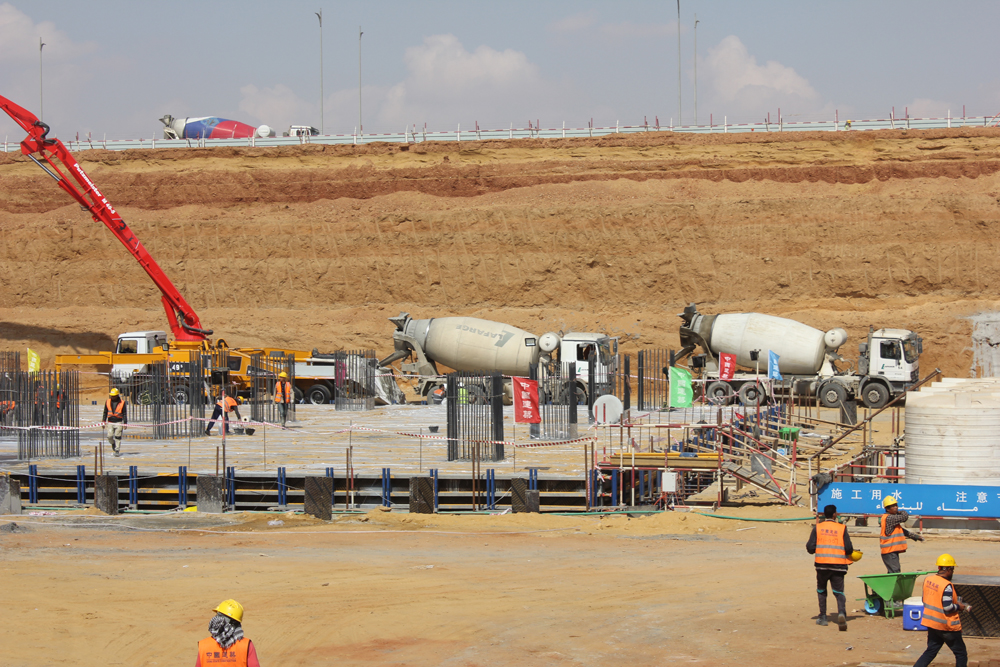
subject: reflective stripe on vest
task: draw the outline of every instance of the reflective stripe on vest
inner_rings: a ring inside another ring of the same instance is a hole
[[[108,412],[108,418],[115,417],[120,420],[122,417],[122,413],[124,409],[125,401],[120,399],[115,406],[112,406],[112,402],[110,398],[106,401],[106,408]]]
[[[896,525],[890,535],[886,536],[886,525],[889,514],[884,514],[880,520],[880,545],[882,554],[901,553],[906,551],[906,539],[901,524]]]
[[[946,614],[943,609],[943,595],[946,588],[951,582],[944,578],[937,575],[929,575],[924,579],[922,599],[924,607],[921,624],[926,627],[944,631],[960,631],[962,627],[958,610],[952,614]],[[953,597],[958,597],[953,588]]]
[[[210,637],[200,641],[198,645],[198,652],[201,666],[206,667],[210,665],[222,665],[242,667],[246,667],[248,659],[249,640],[245,637],[226,649],[222,649],[215,639]]]
[[[276,385],[275,394],[275,403],[282,403],[291,402],[293,394],[293,390],[290,381],[284,380],[286,381],[278,381]]]
[[[815,564],[828,564],[847,565],[851,563],[845,552],[844,537],[846,530],[845,526],[834,521],[821,521],[816,527],[817,542],[815,556]]]

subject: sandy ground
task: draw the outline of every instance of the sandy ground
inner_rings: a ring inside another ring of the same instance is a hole
[[[172,665],[193,663],[196,642],[206,635],[212,606],[231,596],[246,606],[245,627],[265,665],[535,665],[672,664],[802,666],[806,665],[911,664],[922,650],[926,635],[902,631],[901,620],[866,616],[855,599],[864,594],[856,575],[882,572],[874,537],[855,537],[867,556],[848,575],[849,631],[815,626],[816,600],[812,562],[803,549],[810,524],[755,523],[671,512],[641,519],[537,516],[415,516],[375,511],[326,524],[294,514],[207,516],[176,515],[109,518],[66,513],[57,517],[16,517],[17,529],[0,521],[0,565],[5,583],[0,628],[3,665]],[[964,574],[996,574],[996,542],[933,535],[904,555],[904,569],[924,569],[943,550],[954,554]],[[806,513],[796,508],[732,508],[727,514],[796,517]],[[967,640],[972,659],[1000,658],[997,640]]]

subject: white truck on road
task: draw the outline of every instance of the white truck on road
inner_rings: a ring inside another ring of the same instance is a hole
[[[686,356],[700,346],[705,354],[705,369],[708,380],[704,395],[717,402],[726,402],[737,396],[744,405],[756,405],[767,397],[770,383],[758,381],[767,377],[769,351],[779,355],[778,368],[784,380],[773,384],[775,391],[794,392],[796,396],[814,396],[823,407],[836,407],[847,401],[859,400],[868,408],[880,408],[919,380],[919,357],[922,352],[922,339],[914,332],[903,329],[870,329],[866,341],[860,344],[857,369],[840,371],[835,364],[847,362],[837,351],[847,340],[846,330],[837,328],[824,332],[794,320],[757,313],[705,315],[698,312],[695,304],[690,304],[681,315],[680,337],[683,348],[679,356]],[[736,365],[743,368],[729,380],[720,378],[720,353],[736,355]]]

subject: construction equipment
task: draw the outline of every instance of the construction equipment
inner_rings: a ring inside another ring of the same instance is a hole
[[[677,358],[687,356],[700,346],[704,352],[706,378],[718,378],[708,383],[705,392],[706,397],[720,403],[725,403],[737,396],[744,405],[756,405],[768,398],[771,392],[815,397],[823,407],[836,407],[859,398],[865,406],[876,409],[882,407],[892,398],[902,394],[919,379],[919,357],[922,352],[922,339],[912,331],[901,329],[870,329],[865,343],[859,344],[859,358],[856,370],[839,370],[836,363],[848,363],[837,351],[847,340],[846,330],[837,328],[824,332],[794,320],[757,313],[702,315],[692,302],[681,315],[680,337],[683,348]],[[754,371],[739,371],[724,379],[720,374],[720,354],[734,355],[737,366]],[[766,379],[770,352],[778,355],[778,369],[783,379],[764,383],[760,374],[762,364]]]
[[[415,362],[401,364],[402,372],[419,376],[417,392],[423,398],[445,383],[437,364],[458,371],[498,371],[506,376],[528,376],[530,367],[538,363],[556,361],[575,364],[577,380],[574,387],[551,387],[544,377],[539,378],[542,391],[552,396],[567,391],[574,392],[579,402],[587,402],[590,364],[595,363],[597,394],[609,394],[610,374],[616,369],[617,338],[597,333],[572,332],[561,336],[555,333],[547,333],[539,336],[506,324],[472,317],[450,317],[415,320],[407,312],[388,319],[397,327],[393,335],[395,352],[379,362],[379,366],[387,366],[395,361],[415,357]]]
[[[186,367],[193,353],[205,353],[224,350],[228,352],[228,367],[212,377],[225,377],[226,388],[234,393],[247,392],[264,371],[252,362],[255,355],[270,358],[281,357],[294,359],[296,400],[301,399],[315,389],[315,402],[328,402],[338,387],[351,387],[351,379],[344,374],[343,354],[321,355],[317,351],[293,350],[274,348],[229,348],[225,340],[210,341],[213,331],[203,328],[198,316],[108,200],[100,191],[60,140],[47,137],[51,128],[31,113],[0,95],[0,107],[29,135],[21,143],[21,151],[56,181],[58,185],[98,221],[104,224],[135,258],[159,289],[174,341],[169,342],[165,331],[138,331],[119,334],[115,351],[80,355],[56,355],[56,371],[65,365],[91,365],[110,368],[118,376],[149,372],[154,363],[167,360],[172,371]],[[400,402],[402,395],[394,386],[379,392],[384,398],[381,402]],[[193,388],[180,387],[174,399],[182,403]],[[274,379],[274,372],[266,371],[270,379]]]
[[[263,138],[276,136],[276,132],[267,125],[262,125],[256,128],[241,122],[215,117],[175,118],[169,114],[158,119],[165,125],[163,135],[165,139],[233,139],[257,137]]]
[[[915,581],[919,576],[935,573],[928,571],[866,575],[862,575],[858,577],[865,584],[864,610],[871,615],[877,615],[883,613],[888,617],[894,617],[897,610],[901,610],[903,601],[912,596]]]

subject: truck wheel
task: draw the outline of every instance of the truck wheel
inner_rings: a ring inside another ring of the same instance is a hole
[[[740,389],[738,393],[740,402],[745,406],[750,407],[756,406],[763,401],[765,395],[762,389],[755,383],[745,383]]]
[[[180,386],[176,386],[171,390],[171,394],[175,403],[178,405],[185,405],[191,402],[189,390],[187,386],[182,385]]]
[[[821,386],[818,393],[818,399],[821,406],[828,408],[837,408],[847,400],[847,391],[843,386],[835,382],[828,382]]]
[[[872,409],[877,409],[882,407],[889,401],[889,393],[885,386],[876,382],[872,382],[865,386],[862,392],[862,399],[865,406]]]
[[[471,404],[476,404],[480,405],[488,403],[488,395],[486,390],[482,385],[474,384],[469,387],[468,398],[468,402]]]
[[[732,386],[728,382],[722,381],[714,381],[708,385],[705,395],[712,403],[724,405],[729,403],[734,393]]]
[[[303,391],[297,387],[293,387],[293,399],[296,404],[303,402],[304,397]]]
[[[325,405],[329,403],[331,398],[331,392],[324,384],[316,384],[307,389],[306,396],[308,402],[314,405]]]

